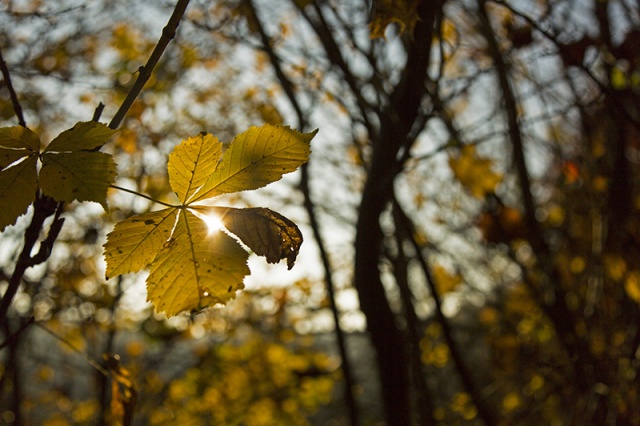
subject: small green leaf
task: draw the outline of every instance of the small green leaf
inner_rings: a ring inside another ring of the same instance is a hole
[[[8,127],[0,128],[0,169],[3,169],[23,157],[33,155],[39,153],[40,141],[37,135],[29,129],[21,126]]]
[[[168,160],[168,172],[171,186],[174,191],[182,203],[186,203],[191,195],[197,191],[204,183],[216,167],[220,158],[222,150],[222,143],[216,138],[209,134],[201,134],[197,136],[183,140],[180,144],[175,147]]]
[[[293,267],[303,240],[302,234],[294,222],[278,213],[265,208],[248,208],[242,209],[208,206],[192,206],[193,209],[207,215],[213,215],[219,218],[221,222],[227,230],[238,237],[241,241],[258,255],[265,256],[269,263],[276,263],[286,258],[289,270]]]
[[[216,232],[210,235],[206,224],[189,211],[185,211],[179,218],[172,239],[165,245],[151,265],[151,270],[147,282],[148,300],[154,304],[158,312],[164,312],[169,317],[186,310],[201,309],[220,303],[224,303],[235,297],[235,292],[243,288],[243,278],[250,273],[247,263],[248,253],[231,237],[222,232]]]
[[[137,215],[116,224],[113,230],[107,236],[107,241],[104,247],[107,266],[106,271],[106,277],[108,278],[127,273],[137,272],[149,265],[160,251],[169,239],[176,220],[177,209],[171,208],[153,212]]]
[[[37,188],[37,177],[36,173],[37,156],[32,156],[19,163],[0,171],[0,232],[4,230],[6,226],[14,224],[17,218],[26,212],[29,206],[35,199]]]
[[[191,201],[197,201],[223,194],[256,189],[278,180],[285,174],[295,171],[298,167],[308,161],[310,152],[310,142],[317,132],[307,133],[300,133],[285,126],[265,124],[261,127],[252,127],[245,132],[235,137],[215,170],[209,177],[201,189],[194,194]]]
[[[108,187],[112,184],[116,176],[116,165],[111,156],[107,153],[79,151],[77,152],[58,153],[45,152],[42,156],[43,164],[40,173],[40,187],[45,194],[59,201],[65,201],[69,202],[74,200],[99,202],[107,211],[106,196]]]
[[[90,121],[92,122],[79,122],[74,127],[63,132],[59,135],[46,147],[45,152],[59,152],[89,150],[93,150],[105,144],[113,136],[116,131],[101,123]]]

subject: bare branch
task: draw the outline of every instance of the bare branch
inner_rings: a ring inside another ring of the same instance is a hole
[[[137,79],[119,109],[114,116],[108,126],[113,129],[117,129],[138,96],[151,76],[154,69],[169,43],[175,36],[179,24],[189,3],[190,0],[178,0],[173,12],[167,24],[164,28],[161,36],[146,64],[140,67]]]
[[[414,248],[416,253],[416,257],[422,270],[434,302],[437,320],[441,327],[443,336],[447,344],[450,353],[465,389],[469,394],[478,411],[479,417],[484,421],[487,426],[500,424],[495,415],[496,410],[488,406],[474,382],[471,373],[464,360],[453,337],[453,333],[447,319],[444,315],[442,309],[442,300],[436,288],[435,281],[428,263],[423,254],[422,249],[414,237],[416,235],[414,226],[399,204],[394,198],[394,211],[397,215],[399,224],[404,228],[404,233]]]
[[[0,69],[6,84],[9,91],[10,96],[15,113],[21,126],[26,127],[26,122],[24,118],[23,111],[14,88],[11,79],[8,67],[2,55],[2,50],[0,46]]]
[[[340,325],[339,311],[336,302],[332,270],[328,254],[320,230],[320,226],[318,222],[314,204],[311,198],[309,182],[308,162],[301,167],[300,189],[304,197],[304,204],[319,252],[325,275],[325,284],[330,303],[330,307],[335,325],[335,332],[342,363],[342,370],[345,382],[345,397],[351,425],[355,426],[359,425],[359,416],[354,394],[355,384],[352,367],[348,357],[344,333]],[[251,0],[246,1],[255,18],[255,22],[260,35],[263,49],[269,57],[277,77],[290,102],[296,113],[298,121],[298,126],[302,131],[308,124],[301,107],[296,97],[292,82],[287,77],[282,69],[280,59],[271,47],[271,42],[262,25]]]

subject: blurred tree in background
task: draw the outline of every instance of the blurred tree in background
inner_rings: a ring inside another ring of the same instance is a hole
[[[144,272],[106,280],[102,246],[115,221],[159,208],[150,200],[110,188],[108,214],[96,203],[52,203],[40,195],[28,213],[0,235],[1,340],[0,419],[6,424],[352,424],[424,425],[447,424],[640,424],[640,137],[640,5],[632,0],[566,0],[506,1],[460,0],[286,1],[256,0],[144,2],[1,0],[0,5],[0,48],[4,73],[0,93],[0,126],[27,125],[47,141],[79,121],[106,120],[119,132],[104,148],[118,163],[117,186],[167,201],[171,193],[166,174],[167,156],[181,140],[205,130],[228,142],[251,125],[283,123],[307,132],[319,127],[309,163],[299,172],[256,192],[230,194],[219,205],[265,205],[284,213],[301,227],[305,239],[295,269],[249,261],[253,273],[242,292],[227,306],[165,318],[144,302]],[[0,207],[13,201],[0,191]],[[370,346],[359,339],[365,329]]]

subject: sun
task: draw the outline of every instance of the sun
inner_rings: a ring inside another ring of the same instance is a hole
[[[211,213],[201,216],[202,219],[206,224],[208,228],[208,233],[210,234],[216,231],[223,229],[224,227],[222,220],[218,215],[210,214]]]

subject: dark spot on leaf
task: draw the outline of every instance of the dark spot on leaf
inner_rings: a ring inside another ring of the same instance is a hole
[[[148,219],[143,222],[147,225],[150,225],[155,223],[152,219]]]
[[[229,286],[228,289],[228,293],[230,293],[232,289],[232,286]]]

